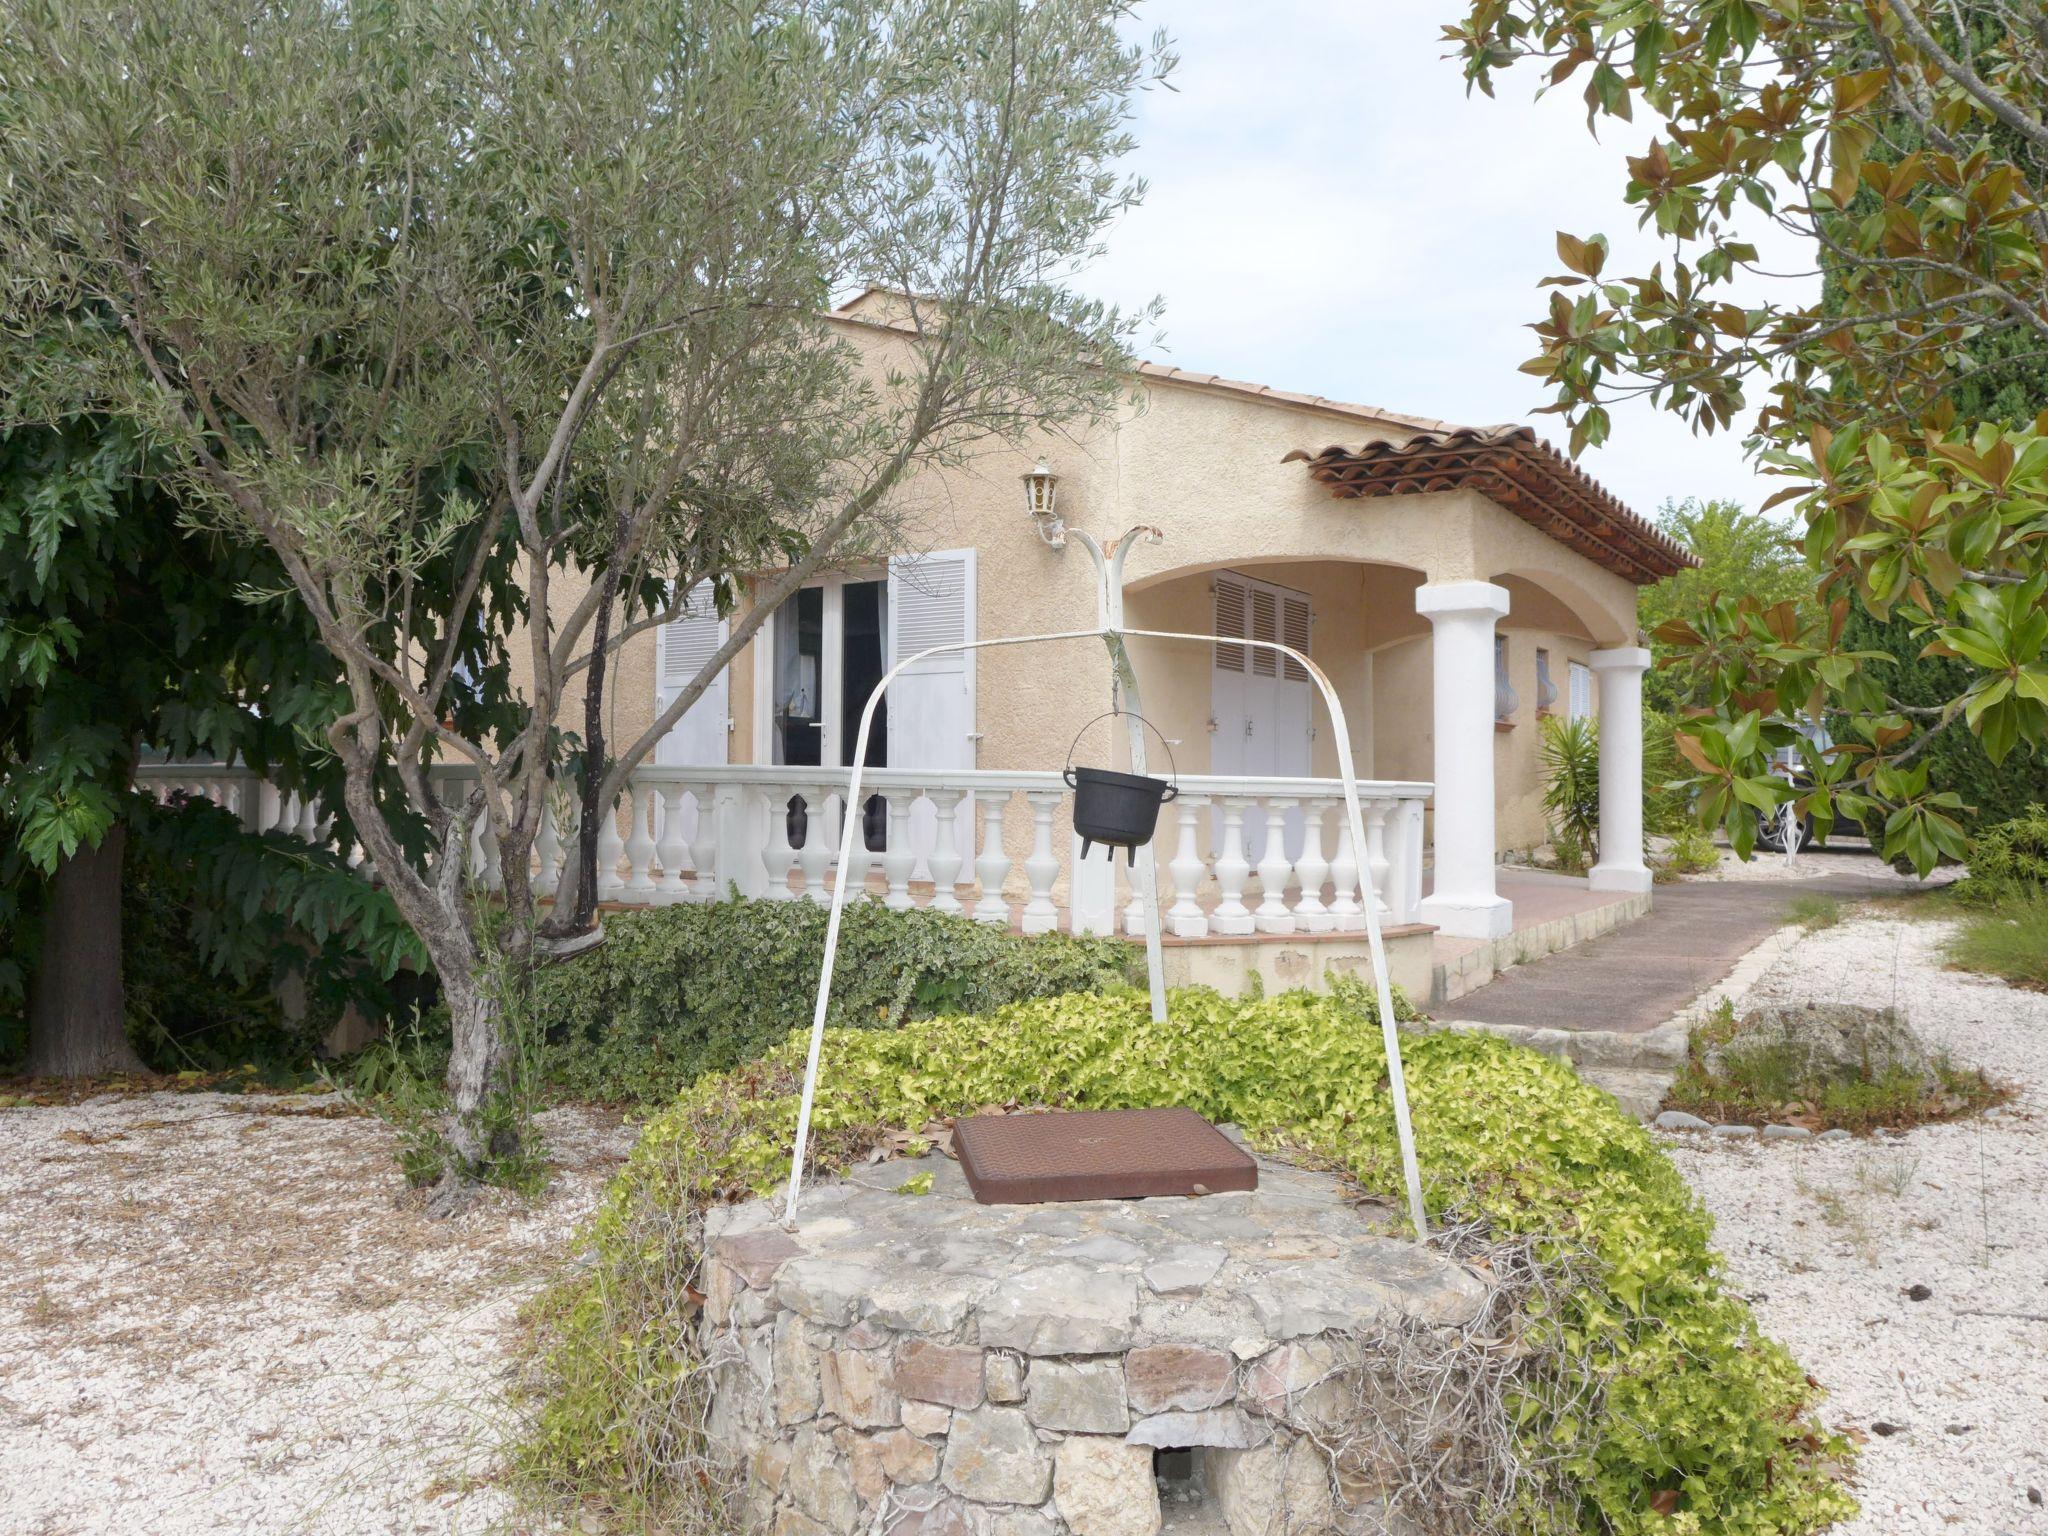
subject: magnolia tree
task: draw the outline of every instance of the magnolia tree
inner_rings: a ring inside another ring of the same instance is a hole
[[[1140,189],[1118,175],[1132,95],[1171,61],[1119,39],[1123,0],[467,0],[362,4],[164,0],[108,7],[21,0],[0,43],[9,183],[0,218],[9,312],[24,329],[94,308],[118,317],[117,342],[57,370],[21,355],[22,409],[94,406],[135,422],[163,449],[196,520],[273,551],[285,580],[249,600],[302,605],[345,674],[346,707],[327,733],[355,831],[438,972],[453,1022],[446,1198],[516,1150],[495,1109],[507,1073],[507,991],[590,908],[600,808],[791,590],[874,534],[907,477],[991,441],[1099,417],[1118,398],[1135,328],[1148,320],[1081,299],[1064,283]],[[734,617],[729,640],[636,741],[606,744],[596,735],[608,658],[707,581]],[[822,317],[830,295],[861,279],[911,294],[917,335],[883,368]],[[555,783],[576,775],[586,811],[552,930],[538,905],[529,859]],[[431,855],[409,858],[380,781],[433,830]],[[501,897],[484,904],[465,880],[474,838],[504,875]],[[738,613],[739,577],[777,572]]]
[[[1670,253],[1645,274],[1609,274],[1604,238],[1558,235],[1564,265],[1528,371],[1552,384],[1577,450],[1606,438],[1612,401],[1642,395],[1707,431],[1745,426],[1764,464],[1796,482],[1772,501],[1796,501],[1818,602],[1801,605],[1727,593],[1657,632],[1706,686],[1712,707],[1680,740],[1700,776],[1703,806],[1747,852],[1759,811],[1796,797],[1824,831],[1837,813],[1885,820],[1884,852],[1921,868],[1964,852],[1956,795],[1929,790],[1922,754],[1940,731],[1972,730],[1992,758],[2048,748],[2048,411],[2035,399],[2014,419],[1969,419],[1957,406],[2010,398],[2048,352],[2048,29],[2039,0],[1741,0],[1472,0],[1463,23],[1446,29],[1471,81],[1491,94],[1496,76],[1516,66],[1545,68],[1548,89],[1580,78],[1590,125],[1648,110],[1658,124],[1626,162],[1626,199]],[[1843,645],[1852,592],[1880,617],[1902,614],[1932,653],[1967,663],[1969,683],[1942,703],[1908,706],[1889,694],[1882,656]],[[1790,721],[1825,708],[1846,714],[1851,738],[1826,753],[1799,738],[1809,781],[1796,789],[1768,775],[1767,753],[1795,739]],[[1761,268],[1753,235],[1766,223],[1798,237],[1827,281],[1817,303]]]

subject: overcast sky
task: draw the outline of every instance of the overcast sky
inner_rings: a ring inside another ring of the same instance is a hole
[[[1437,37],[1461,0],[1156,0],[1143,8],[1142,29],[1166,26],[1183,60],[1171,91],[1152,90],[1141,101],[1133,169],[1151,184],[1146,203],[1112,233],[1108,260],[1090,271],[1083,285],[1118,302],[1165,299],[1163,363],[1469,424],[1526,421],[1563,447],[1560,419],[1530,414],[1547,399],[1541,382],[1516,370],[1538,347],[1526,325],[1544,310],[1537,282],[1559,270],[1554,232],[1605,233],[1615,246],[1608,273],[1646,270],[1655,252],[1623,201],[1623,153],[1640,153],[1649,140],[1643,127],[1603,125],[1604,144],[1588,135],[1576,82],[1535,103],[1535,72],[1505,76],[1494,99],[1466,95],[1459,65]],[[1617,410],[1613,440],[1581,463],[1634,509],[1651,516],[1666,498],[1725,496],[1755,507],[1777,485],[1751,471],[1737,436],[1695,437],[1679,419],[1634,403]]]

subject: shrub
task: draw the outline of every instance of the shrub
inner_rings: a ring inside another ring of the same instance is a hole
[[[1597,838],[1599,805],[1597,728],[1591,719],[1548,716],[1541,721],[1540,763],[1545,777],[1543,806],[1561,864],[1582,868],[1590,862]]]
[[[1673,832],[1662,869],[1676,875],[1707,872],[1717,867],[1720,852],[1709,835],[1696,824],[1688,822]]]
[[[535,1028],[545,1043],[542,1073],[556,1087],[587,1098],[666,1102],[702,1074],[755,1058],[812,1019],[828,912],[810,901],[739,900],[607,914],[602,946],[536,974],[532,1004]],[[1118,939],[1054,934],[1027,938],[965,918],[924,910],[895,911],[868,899],[845,908],[829,1020],[836,1026],[889,1027],[942,1012],[982,1012],[1021,999],[1093,990],[1129,981],[1143,954]]]
[[[1594,1277],[1573,1289],[1564,1311],[1525,1319],[1532,1348],[1547,1339],[1566,1376],[1555,1393],[1531,1392],[1515,1432],[1532,1443],[1571,1444],[1577,1526],[1591,1533],[1754,1536],[1815,1530],[1853,1508],[1826,1468],[1849,1449],[1815,1427],[1810,1386],[1784,1350],[1760,1336],[1745,1304],[1723,1290],[1707,1214],[1644,1130],[1561,1063],[1489,1037],[1449,1032],[1410,1038],[1404,1049],[1429,1206],[1591,1258]],[[1173,994],[1169,1023],[1155,1025],[1135,992],[1026,1001],[985,1016],[941,1017],[892,1031],[832,1030],[825,1040],[815,1122],[820,1168],[856,1158],[893,1128],[916,1132],[932,1118],[1009,1100],[1102,1109],[1178,1103],[1387,1192],[1399,1188],[1398,1154],[1379,1032],[1346,999],[1295,993],[1250,1002],[1192,989]],[[680,1418],[696,1389],[672,1308],[694,1268],[692,1207],[767,1190],[786,1173],[805,1039],[800,1033],[740,1072],[707,1076],[649,1127],[593,1222],[591,1267],[551,1296],[541,1407],[526,1469],[557,1488],[595,1492],[627,1510],[658,1499],[691,1431]],[[1581,1424],[1546,1411],[1590,1382],[1605,1411]]]
[[[2034,804],[2012,819],[1986,827],[1973,836],[1970,843],[1966,878],[1957,885],[1956,894],[1961,899],[1979,904],[1993,904],[2010,898],[2048,895],[2048,808]]]

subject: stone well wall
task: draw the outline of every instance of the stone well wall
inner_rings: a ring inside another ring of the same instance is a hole
[[[716,1373],[710,1427],[715,1444],[745,1464],[747,1528],[782,1536],[1146,1536],[1175,1531],[1255,1536],[1383,1528],[1356,1468],[1333,1468],[1300,1429],[1340,1406],[1327,1401],[1352,1332],[1402,1316],[1445,1327],[1471,1320],[1485,1299],[1484,1282],[1460,1266],[1387,1233],[1380,1212],[1350,1203],[1338,1181],[1262,1159],[1260,1191],[1185,1199],[1016,1206],[975,1205],[955,1164],[938,1156],[878,1164],[806,1194],[796,1232],[783,1231],[765,1202],[715,1211],[709,1220],[704,1342]],[[930,1194],[899,1192],[921,1173],[933,1176]]]

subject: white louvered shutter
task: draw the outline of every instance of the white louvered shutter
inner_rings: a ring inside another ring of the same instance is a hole
[[[930,769],[973,768],[976,755],[975,654],[959,651],[926,658],[906,670],[890,688],[888,699],[888,762],[891,767]],[[970,643],[975,639],[975,550],[959,549],[891,559],[888,582],[888,663],[892,665],[934,646]]]
[[[1593,713],[1592,692],[1592,674],[1590,668],[1582,663],[1573,660],[1569,665],[1569,714],[1572,719],[1588,718]]]
[[[657,630],[656,712],[664,711],[682,689],[691,683],[728,637],[728,624],[718,616],[710,584],[704,583],[693,588],[680,615]],[[656,763],[677,766],[723,766],[728,760],[729,668],[721,670],[682,718],[656,746]]]

